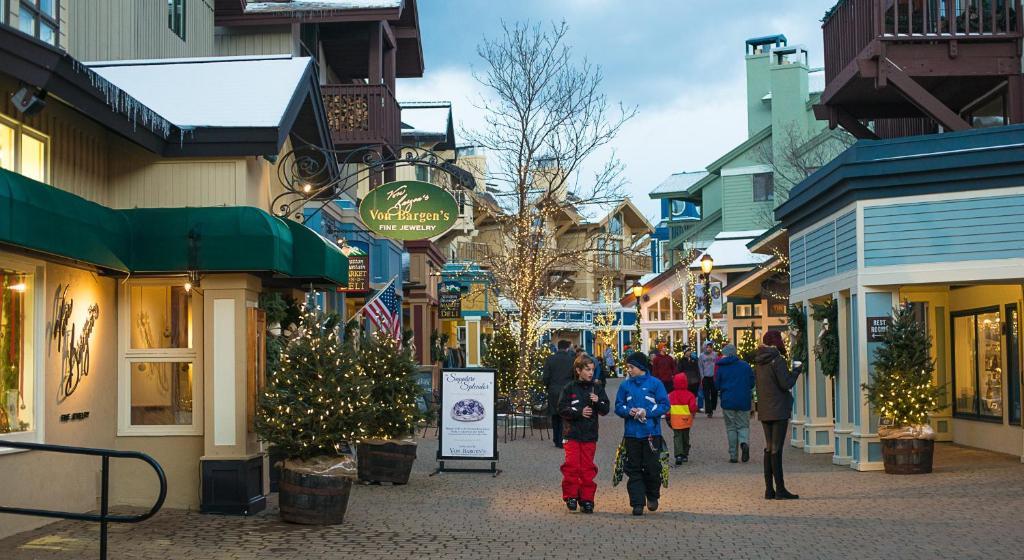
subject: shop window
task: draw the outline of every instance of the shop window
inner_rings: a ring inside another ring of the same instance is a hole
[[[758,173],[753,176],[753,202],[769,202],[774,200],[774,177],[772,173]]]
[[[738,327],[734,329],[732,343],[738,346],[741,344],[745,336],[749,334],[753,334],[755,340],[759,345],[762,337],[762,329],[753,327]]]
[[[660,299],[658,304],[660,320],[663,321],[667,321],[671,319],[670,301],[668,297]]]
[[[961,417],[995,421],[1002,421],[1004,408],[1003,395],[1002,326],[998,307],[953,314],[953,325],[954,401],[954,415]]]
[[[1009,422],[1014,425],[1021,425],[1022,417],[1021,388],[1020,347],[1020,319],[1017,304],[1006,305],[1007,335],[1007,386]]]
[[[35,428],[36,404],[36,379],[33,356],[33,350],[37,341],[35,329],[34,299],[35,295],[34,275],[29,273],[29,266],[11,266],[5,261],[0,263],[0,433],[6,438],[19,434],[32,432]]]
[[[672,297],[672,320],[679,321],[684,320],[684,308],[685,304],[682,290],[680,289],[673,292]]]
[[[40,182],[46,182],[48,178],[48,142],[46,137],[14,122],[0,119],[0,168],[19,173],[27,177]]]
[[[757,318],[761,316],[761,304],[734,304],[733,315],[734,318]]]
[[[56,45],[59,26],[59,0],[20,0],[19,19],[19,30],[52,45]]]
[[[186,38],[185,21],[186,11],[186,0],[167,0],[168,12],[168,26],[177,36],[183,40]]]
[[[196,367],[198,354],[194,315],[197,303],[180,284],[152,281],[138,281],[127,286],[124,291],[121,319],[123,332],[121,389],[120,394],[119,435],[202,435],[202,381]]]

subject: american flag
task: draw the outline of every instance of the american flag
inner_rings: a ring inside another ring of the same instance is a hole
[[[366,317],[371,320],[378,330],[389,334],[401,345],[401,308],[400,301],[394,287],[395,282],[394,278],[390,283],[364,306],[363,312]]]

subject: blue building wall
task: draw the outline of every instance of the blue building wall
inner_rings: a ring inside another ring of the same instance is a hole
[[[864,254],[866,267],[973,260],[1017,258],[1024,257],[1024,220],[1019,219],[1024,210],[1024,194],[990,197],[900,204],[868,207],[864,211]]]
[[[790,279],[791,287],[796,288],[826,279],[836,275],[856,268],[856,243],[857,239],[856,224],[856,214],[852,211],[800,236],[794,236],[790,241]]]

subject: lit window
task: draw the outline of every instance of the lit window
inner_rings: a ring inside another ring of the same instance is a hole
[[[123,330],[121,388],[119,402],[124,404],[120,412],[119,435],[202,435],[202,382],[196,368],[198,352],[193,326],[195,305],[201,305],[178,283],[140,281],[128,285],[123,292],[127,304],[122,312]]]
[[[0,122],[0,168],[6,169],[10,171],[16,171],[15,156],[15,143],[16,133],[15,129]]]
[[[1002,327],[998,308],[954,314],[953,321],[954,403],[954,415],[961,417],[1001,421],[1004,414],[1003,392],[1004,370],[1002,362]]]
[[[766,202],[773,201],[774,197],[774,178],[772,173],[758,173],[753,176],[753,202]]]
[[[25,176],[40,182],[46,182],[46,141],[24,132],[21,136],[21,142],[20,173]]]
[[[35,391],[35,370],[33,360],[35,339],[34,304],[34,275],[28,273],[28,267],[12,267],[0,261],[0,434],[7,438],[9,434],[27,433],[35,429],[36,396]]]
[[[41,182],[46,182],[48,178],[48,142],[46,137],[31,130],[13,121],[0,120],[0,168],[15,172]]]
[[[183,40],[186,38],[185,30],[186,0],[167,0],[168,10],[168,26],[177,36]]]
[[[20,0],[18,27],[22,31],[52,45],[56,45],[57,41],[59,25],[59,9],[58,0]],[[3,3],[4,11],[6,17],[6,2]]]

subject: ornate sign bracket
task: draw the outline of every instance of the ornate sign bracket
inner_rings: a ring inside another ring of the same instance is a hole
[[[339,199],[347,192],[356,188],[362,180],[403,167],[423,167],[442,172],[448,178],[447,185],[439,185],[450,190],[475,188],[477,182],[471,173],[446,160],[434,151],[414,146],[402,145],[395,146],[393,154],[385,152],[380,145],[369,145],[350,150],[334,150],[307,143],[296,147],[282,156],[278,166],[278,177],[285,190],[274,198],[271,205],[277,217],[292,216],[304,224],[329,204]],[[301,210],[312,204],[316,205],[315,211],[307,215]]]

